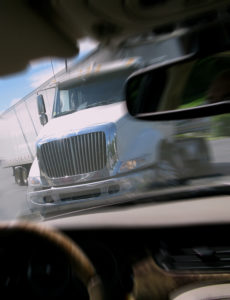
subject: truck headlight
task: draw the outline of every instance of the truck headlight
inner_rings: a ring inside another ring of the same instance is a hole
[[[38,176],[34,177],[28,177],[28,190],[29,192],[41,190],[42,189],[42,185],[41,178]]]
[[[122,162],[119,168],[119,172],[126,172],[131,171],[137,168],[143,167],[143,166],[147,165],[148,161],[149,163],[148,159],[144,158],[135,158],[137,159],[133,159]]]
[[[41,186],[42,185],[41,180],[41,178],[39,177],[28,177],[28,185],[33,186]]]

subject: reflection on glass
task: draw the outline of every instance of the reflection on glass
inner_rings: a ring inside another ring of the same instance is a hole
[[[177,62],[167,66],[162,66],[139,75],[130,80],[127,91],[128,97],[128,105],[131,113],[134,115],[151,112],[161,112],[169,110],[184,109],[195,107],[202,105],[215,103],[220,101],[229,100],[230,92],[230,52],[224,52],[208,57],[196,59],[190,59],[184,62]]]
[[[223,56],[219,55],[216,57],[212,57],[195,61],[188,77],[185,85],[183,89],[182,103],[178,108],[186,108],[200,106],[198,105],[210,104],[226,100],[230,100],[230,57],[225,53]]]

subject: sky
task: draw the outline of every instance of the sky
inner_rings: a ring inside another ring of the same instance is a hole
[[[19,73],[9,76],[0,78],[0,114],[12,105],[19,101],[22,98],[35,89],[48,79],[53,76],[52,65],[53,63],[54,74],[55,74],[59,71],[65,67],[64,60],[52,59],[52,63],[50,59],[44,60],[39,60],[31,62],[28,67],[24,72]],[[80,52],[78,56],[74,60],[80,59],[96,47],[96,43],[89,39],[85,39],[80,42]]]

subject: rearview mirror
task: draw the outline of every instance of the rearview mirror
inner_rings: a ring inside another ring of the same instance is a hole
[[[192,56],[183,57],[164,64],[157,65],[138,71],[129,78],[126,84],[126,95],[127,107],[130,114],[138,118],[153,120],[173,120],[194,118],[207,116],[230,112],[230,51],[226,51],[217,53],[213,55],[200,57]]]

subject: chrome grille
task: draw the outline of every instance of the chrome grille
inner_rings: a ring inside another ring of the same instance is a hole
[[[104,131],[99,131],[69,137],[57,140],[50,141],[41,145],[38,157],[42,160],[45,173],[51,178],[56,178],[68,176],[73,176],[78,174],[82,174],[92,172],[103,169],[106,164],[106,139]]]

